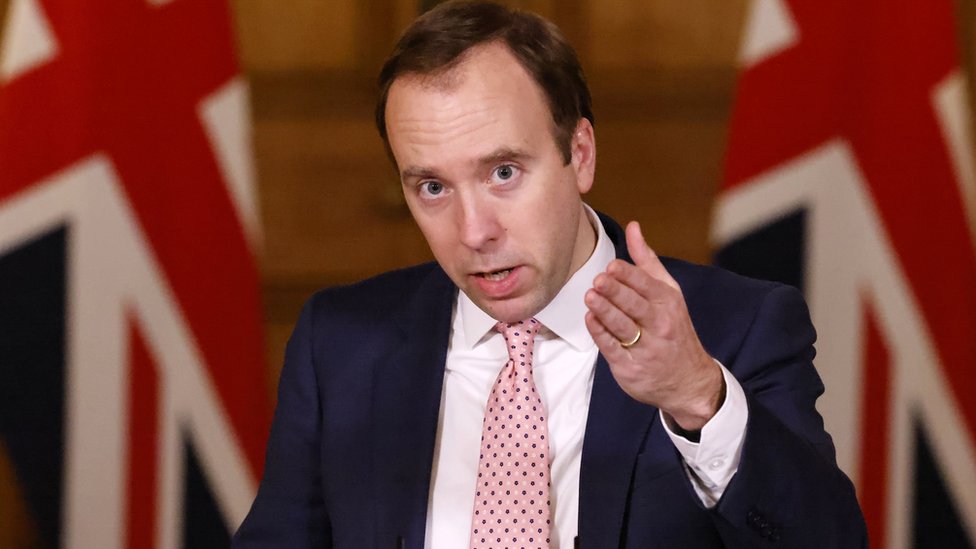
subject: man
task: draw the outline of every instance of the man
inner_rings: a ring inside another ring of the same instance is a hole
[[[801,297],[796,290],[654,255],[634,222],[625,229],[592,211],[580,199],[593,185],[596,150],[589,96],[576,56],[552,25],[539,18],[487,3],[448,3],[424,15],[408,29],[382,71],[377,124],[398,170],[406,201],[438,262],[386,274],[350,287],[321,291],[306,304],[289,344],[264,477],[252,510],[234,539],[237,547],[638,547],[687,548],[784,546],[817,548],[866,546],[864,526],[849,480],[836,468],[833,446],[813,405],[823,388],[812,365],[814,333]]]

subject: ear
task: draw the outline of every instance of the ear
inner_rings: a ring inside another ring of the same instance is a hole
[[[570,147],[572,167],[576,175],[577,183],[580,194],[585,194],[591,189],[594,180],[596,156],[596,147],[593,126],[587,118],[580,118],[572,137]]]

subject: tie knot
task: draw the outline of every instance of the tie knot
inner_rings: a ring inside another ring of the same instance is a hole
[[[503,334],[510,359],[512,359],[517,365],[521,362],[531,363],[531,359],[533,350],[534,338],[540,326],[539,322],[533,318],[513,323],[500,322],[495,326],[496,330]]]

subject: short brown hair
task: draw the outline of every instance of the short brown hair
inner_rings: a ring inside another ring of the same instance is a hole
[[[498,40],[502,41],[545,93],[554,124],[554,137],[566,163],[571,159],[570,140],[581,117],[594,122],[590,95],[582,69],[575,52],[555,25],[539,16],[485,1],[451,1],[440,5],[418,18],[402,35],[379,75],[379,97],[375,113],[376,125],[392,159],[386,125],[385,110],[390,87],[397,77],[407,74],[436,75],[445,73],[458,65],[467,51],[472,47]]]

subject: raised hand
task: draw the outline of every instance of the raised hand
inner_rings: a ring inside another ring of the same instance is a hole
[[[635,264],[615,259],[605,271],[595,278],[593,288],[588,291],[584,299],[588,309],[585,320],[588,329],[609,364],[612,373],[623,390],[636,400],[656,406],[683,431],[698,431],[716,413],[724,398],[724,382],[720,368],[702,347],[692,324],[680,287],[645,241],[638,222],[630,222],[625,230],[628,250]]]

